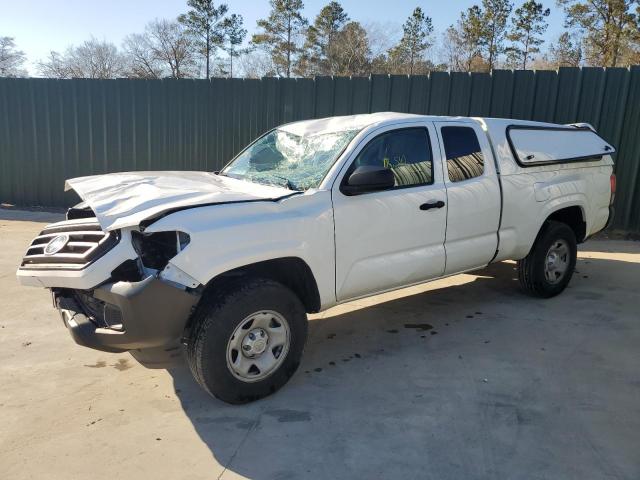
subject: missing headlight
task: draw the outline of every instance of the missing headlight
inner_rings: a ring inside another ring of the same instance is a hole
[[[163,270],[171,258],[178,254],[189,243],[190,239],[189,235],[183,232],[175,231],[148,233],[143,233],[134,231],[132,234],[132,243],[144,266],[147,268],[158,270]]]

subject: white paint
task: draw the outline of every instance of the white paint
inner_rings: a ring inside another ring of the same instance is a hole
[[[422,121],[402,125],[414,127],[422,126],[428,129],[434,155],[434,184],[404,188],[347,197],[339,191],[340,182],[336,181],[332,188],[335,225],[336,265],[336,295],[339,302],[369,294],[423,281],[441,276],[444,272],[445,262],[444,246],[446,223],[446,190],[443,182],[442,163],[435,139],[435,132],[432,122]],[[372,138],[396,128],[392,125],[371,130],[369,134],[343,162],[347,168]],[[424,211],[419,208],[421,204],[439,200],[445,202],[445,208]]]
[[[555,126],[551,124],[501,119],[420,116],[387,112],[293,123],[282,127],[292,133],[310,135],[346,129],[361,129],[335,163],[317,189],[297,194],[283,188],[260,185],[202,172],[132,172],[74,179],[67,182],[95,211],[103,229],[121,229],[123,237],[120,244],[83,271],[18,270],[18,277],[23,284],[50,287],[89,288],[108,279],[111,271],[124,260],[136,257],[130,242],[130,231],[139,229],[139,222],[173,208],[190,207],[170,214],[151,224],[146,232],[179,230],[189,234],[192,242],[171,260],[169,270],[160,273],[161,278],[190,286],[197,283],[205,284],[220,273],[249,264],[281,257],[298,257],[309,265],[320,291],[322,310],[345,300],[398,288],[485,265],[499,248],[496,260],[526,257],[545,219],[557,209],[577,205],[583,213],[589,235],[604,227],[608,217],[609,181],[613,163],[610,156],[587,162],[520,167],[513,158],[506,136],[507,125]],[[347,197],[338,188],[354,156],[379,132],[416,125],[428,128],[434,156],[434,184]],[[439,131],[444,123],[471,126],[477,133],[486,162],[483,176],[458,183],[448,181]],[[553,143],[550,154],[585,152],[580,146]],[[425,211],[418,210],[420,204],[434,200],[445,201],[445,208]],[[544,139],[529,132],[521,145],[544,145]],[[499,170],[504,200],[500,205]],[[502,220],[497,230],[502,205]]]
[[[499,222],[501,202],[500,197],[500,189],[492,154],[488,140],[479,125],[466,122],[455,121],[451,122],[436,122],[441,151],[445,152],[440,128],[447,126],[463,126],[472,128],[477,136],[484,159],[484,172],[481,176],[462,181],[452,182],[445,173],[448,206],[446,240],[446,274],[452,274],[487,265],[494,256],[498,243],[497,233]],[[443,155],[443,169],[446,173],[446,160]]]
[[[174,208],[200,204],[272,199],[279,198],[291,194],[290,190],[274,186],[263,185],[235,179],[206,172],[190,172],[168,171],[166,172],[127,172],[74,178],[66,181],[66,189],[73,189],[92,208],[104,230],[111,230],[138,225],[141,221],[161,212]]]

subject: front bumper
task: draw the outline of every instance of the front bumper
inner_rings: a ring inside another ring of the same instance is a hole
[[[101,326],[73,292],[67,289],[54,290],[55,303],[69,332],[76,343],[94,349],[110,352],[121,352],[129,350],[161,347],[172,344],[181,337],[188,320],[200,297],[197,293],[173,286],[154,277],[150,276],[138,282],[115,282],[95,288],[92,293],[92,297],[109,309],[120,312],[119,317],[121,324],[117,329]]]

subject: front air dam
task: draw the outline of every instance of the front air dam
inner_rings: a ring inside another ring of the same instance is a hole
[[[121,352],[136,349],[144,349],[161,347],[173,344],[180,338],[191,314],[201,295],[170,284],[151,276],[137,282],[118,282],[106,284],[93,290],[93,297],[119,309],[121,313],[122,325],[121,330],[99,327],[86,315],[86,311],[72,293],[65,291],[55,294],[56,304],[69,331],[75,342],[86,347],[109,352]]]

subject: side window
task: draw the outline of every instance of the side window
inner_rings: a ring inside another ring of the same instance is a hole
[[[432,163],[432,154],[427,129],[422,127],[409,128],[387,132],[382,134],[370,141],[358,155],[350,169],[350,173],[360,166],[378,166],[391,169],[394,175],[396,187],[433,184]]]
[[[450,181],[455,182],[471,179],[482,175],[484,171],[484,158],[475,131],[469,127],[448,126],[441,128],[441,132],[446,156],[447,168],[448,174]]]

